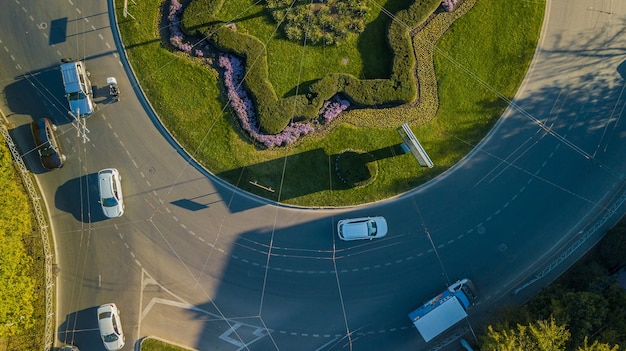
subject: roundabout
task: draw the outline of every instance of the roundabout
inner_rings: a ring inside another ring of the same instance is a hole
[[[0,21],[22,29],[72,13],[78,22],[87,18],[107,30],[83,31],[77,26],[69,29],[90,39],[79,45],[71,40],[51,46],[43,33],[38,34],[30,48],[2,39],[36,86],[42,89],[59,78],[51,73],[45,85],[37,80],[58,65],[58,59],[83,51],[94,82],[104,85],[107,77],[115,76],[125,97],[114,104],[103,104],[88,121],[89,141],[77,137],[60,95],[41,104],[53,113],[62,144],[70,151],[64,169],[36,175],[50,214],[57,250],[58,279],[56,343],[73,343],[82,349],[103,348],[95,327],[95,306],[114,301],[120,309],[129,351],[145,336],[156,336],[194,349],[263,350],[426,350],[438,347],[455,349],[457,337],[467,335],[497,307],[522,301],[548,283],[599,238],[623,213],[621,206],[626,132],[619,113],[623,108],[620,48],[626,44],[616,19],[626,17],[626,6],[613,4],[612,15],[588,11],[586,4],[548,3],[541,39],[524,83],[492,131],[457,164],[423,186],[368,205],[339,208],[307,208],[277,203],[235,188],[198,165],[203,150],[188,151],[173,141],[185,134],[181,129],[165,130],[140,90],[149,78],[135,81],[124,58],[106,48],[118,44],[109,27],[109,9],[101,3],[57,6],[53,12],[44,5],[29,8],[29,13]],[[480,297],[467,319],[445,337],[426,345],[406,314],[447,285],[463,277],[472,279]],[[95,171],[114,166],[124,177],[124,216],[105,220],[98,207],[94,179]],[[370,241],[342,242],[335,231],[338,219],[383,215],[390,226],[386,237]],[[12,102],[8,119],[20,126],[32,107]],[[235,185],[246,183],[247,166],[234,166],[216,173],[228,173]],[[320,156],[322,165],[329,165],[347,146],[323,152],[304,150]],[[376,157],[379,171],[375,182],[360,189],[370,189],[383,179],[387,158]],[[196,128],[195,136],[219,139],[212,129]],[[336,127],[337,138],[346,141],[352,126]],[[368,148],[353,147],[368,153],[389,147],[390,143],[373,144]],[[402,176],[395,186],[405,190],[412,178]],[[307,179],[289,171],[283,181]],[[555,260],[574,246],[571,254],[554,266]],[[226,162],[239,155],[217,152]],[[260,175],[268,160],[255,162]],[[3,67],[14,67],[10,58],[2,57]],[[272,159],[285,160],[285,153],[275,152]],[[137,49],[160,43],[133,43]],[[286,196],[278,181],[276,197]],[[493,101],[484,101],[484,109],[494,109]],[[184,93],[202,95],[205,88]],[[14,68],[14,76],[26,74]],[[604,52],[602,57],[585,53]]]

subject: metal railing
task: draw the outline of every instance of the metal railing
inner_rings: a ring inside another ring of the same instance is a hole
[[[579,248],[594,234],[599,230],[616,214],[619,209],[626,201],[626,190],[622,190],[616,200],[612,202],[611,207],[607,208],[603,213],[586,231],[582,232],[578,238],[570,245],[566,248],[553,260],[530,280],[513,291],[514,296],[515,295],[532,284],[545,277],[555,269],[563,262],[567,259]]]
[[[31,199],[35,216],[38,224],[44,252],[45,280],[45,325],[43,350],[47,351],[51,349],[53,342],[53,335],[54,321],[53,296],[54,280],[52,272],[52,265],[53,257],[48,236],[48,223],[41,206],[39,192],[33,181],[31,173],[27,168],[20,155],[5,125],[0,123],[0,132],[4,138],[16,164],[20,172],[23,183],[26,188]]]

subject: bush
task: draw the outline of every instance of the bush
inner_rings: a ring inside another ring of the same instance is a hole
[[[208,26],[204,33],[218,49],[243,57],[246,63],[245,67],[244,86],[256,108],[259,133],[278,134],[295,120],[312,119],[317,117],[324,102],[341,92],[353,105],[362,106],[396,105],[414,101],[417,97],[417,82],[414,74],[416,62],[410,37],[409,28],[419,27],[441,4],[440,0],[418,0],[406,10],[397,12],[395,21],[391,21],[388,32],[388,40],[394,55],[392,73],[390,79],[382,79],[362,80],[347,74],[328,74],[310,86],[309,92],[298,98],[290,98],[286,101],[280,101],[268,79],[267,58],[264,44],[256,38],[244,33],[239,33],[218,22]],[[282,12],[276,9],[276,18],[280,19],[292,16],[293,21],[307,18],[301,13]],[[308,35],[321,39],[326,34],[319,28],[313,28]],[[287,36],[295,36],[305,29],[287,29]],[[327,14],[318,17],[325,23],[331,21]],[[280,7],[282,1],[270,1],[270,6]],[[359,14],[366,13],[364,8],[359,7]],[[348,28],[343,25],[337,34]],[[191,14],[186,14],[186,18],[190,18]]]
[[[305,42],[309,45],[333,45],[342,43],[351,35],[357,35],[365,30],[365,21],[368,13],[367,0],[349,0],[299,1],[294,4],[293,0],[269,0],[266,5],[275,22],[279,24],[288,39],[297,42]]]

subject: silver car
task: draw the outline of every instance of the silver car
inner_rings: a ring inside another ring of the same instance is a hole
[[[347,241],[369,239],[379,238],[383,237],[387,234],[388,228],[387,222],[385,218],[380,216],[374,217],[365,217],[350,219],[345,219],[338,221],[337,228],[339,239]]]
[[[99,329],[105,348],[110,351],[114,351],[122,349],[125,344],[125,337],[122,328],[118,309],[114,303],[110,303],[99,306],[97,310]]]
[[[119,217],[123,215],[125,206],[124,205],[121,184],[121,177],[117,169],[113,168],[108,168],[100,171],[98,173],[99,192],[100,198],[99,202],[106,217],[111,218]]]

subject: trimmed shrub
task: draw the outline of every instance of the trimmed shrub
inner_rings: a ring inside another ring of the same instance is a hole
[[[389,44],[393,53],[391,78],[363,80],[347,74],[328,74],[312,84],[304,94],[283,99],[279,99],[268,78],[267,58],[265,45],[259,39],[244,33],[240,33],[221,22],[215,21],[213,15],[219,8],[206,9],[208,14],[204,19],[204,25],[197,15],[185,11],[185,21],[188,31],[201,28],[214,46],[227,53],[232,53],[244,59],[245,65],[240,91],[246,91],[245,102],[257,107],[252,130],[254,140],[259,140],[255,134],[279,135],[296,121],[311,120],[319,117],[323,112],[325,102],[340,93],[352,104],[360,107],[384,105],[397,105],[417,100],[418,84],[415,73],[416,60],[411,39],[410,30],[419,26],[442,4],[441,0],[416,0],[408,9],[399,11],[390,23],[387,34]],[[172,0],[168,18],[172,24],[172,45],[186,52],[192,52],[193,46],[183,40],[180,29],[180,23],[177,19],[182,9],[177,0]],[[192,4],[201,3],[191,8],[195,11],[203,9],[210,5],[221,6],[224,0],[195,0]],[[329,26],[332,22],[332,13],[322,13],[318,21]],[[235,111],[252,111],[251,107],[245,108],[234,106]],[[307,35],[323,37],[325,33],[313,31]],[[273,146],[287,144],[283,141],[269,142]],[[281,18],[289,15],[276,10],[275,14]],[[290,35],[302,35],[297,29],[292,29]],[[271,0],[270,4],[283,4],[283,0]],[[203,56],[201,50],[195,50],[195,56]],[[302,133],[291,129],[290,133]],[[344,4],[337,3],[336,6],[348,6]],[[300,14],[299,20],[305,18]]]

